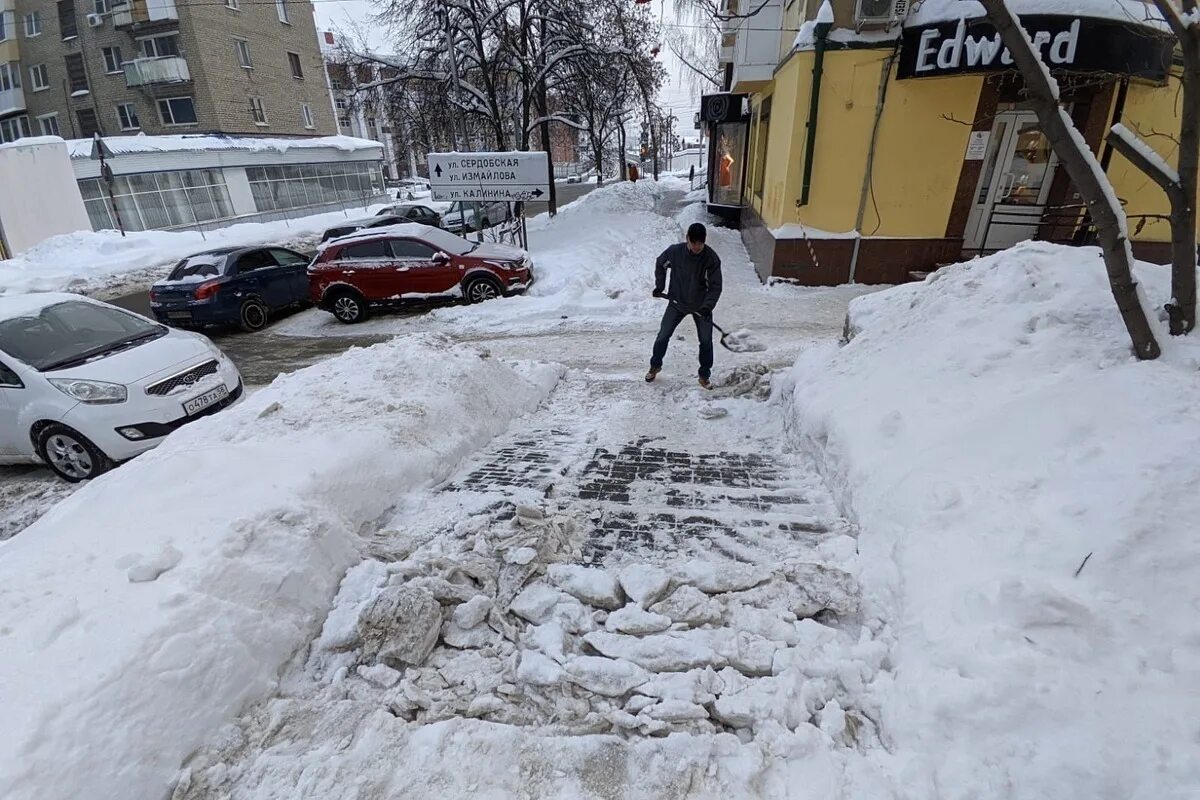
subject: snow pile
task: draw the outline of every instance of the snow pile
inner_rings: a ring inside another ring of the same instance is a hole
[[[439,540],[398,562],[367,561],[350,570],[306,666],[316,688],[312,695],[274,698],[189,762],[174,800],[201,800],[238,794],[265,797],[299,786],[300,797],[389,797],[403,786],[435,785],[447,796],[474,796],[485,785],[494,797],[604,797],[601,785],[630,797],[658,797],[675,770],[694,773],[695,796],[745,796],[752,787],[792,785],[798,775],[821,775],[818,787],[841,782],[839,760],[858,747],[879,746],[866,689],[883,664],[888,647],[854,626],[859,593],[853,576],[836,566],[793,558],[767,566],[731,561],[629,562],[607,568],[578,566],[583,533],[568,508],[519,506],[506,524],[483,520],[454,540]],[[597,769],[586,761],[612,762],[602,785],[574,783]],[[779,754],[796,760],[769,764]],[[344,742],[332,753],[324,742]]]
[[[1200,677],[1200,537],[1195,536],[1200,507],[1200,432],[1195,407],[1200,339],[1172,339],[1156,319],[1165,354],[1158,362],[1136,362],[1111,296],[1098,250],[1028,243],[998,255],[942,270],[927,280],[855,300],[850,311],[851,340],[844,348],[818,347],[800,358],[791,376],[795,435],[818,456],[859,521],[866,619],[887,621],[894,635],[894,686],[880,700],[896,783],[912,797],[1037,799],[1056,797],[1184,798],[1200,786],[1200,695],[1194,690]],[[1149,297],[1169,297],[1167,269],[1139,264],[1138,277]]]
[[[181,259],[197,252],[220,247],[278,244],[306,251],[313,249],[324,230],[351,217],[370,215],[381,206],[318,214],[300,218],[262,223],[239,223],[202,234],[193,230],[132,232],[123,237],[118,231],[82,231],[53,237],[15,258],[0,261],[0,294],[62,290],[83,293],[94,293],[120,286],[146,285],[163,276]]]
[[[446,477],[459,460],[544,399],[560,373],[548,367],[509,366],[476,349],[429,337],[413,337],[349,353],[278,380],[239,406],[174,433],[162,446],[84,487],[16,538],[0,545],[0,692],[6,731],[0,749],[0,795],[9,800],[57,797],[162,797],[185,757],[250,702],[272,692],[283,664],[318,631],[345,569],[360,559],[361,533],[405,493]]]
[[[440,309],[431,316],[485,331],[502,321],[507,329],[528,332],[577,326],[584,322],[614,324],[629,317],[653,316],[660,301],[652,299],[654,259],[668,246],[683,239],[677,224],[658,210],[670,191],[686,187],[686,180],[665,176],[659,181],[622,182],[602,187],[563,207],[554,219],[543,213],[528,222],[530,250],[534,258],[536,282],[526,295],[484,306]]]

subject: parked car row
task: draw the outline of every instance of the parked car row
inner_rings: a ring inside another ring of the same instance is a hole
[[[348,236],[339,229],[323,243],[315,258],[281,247],[218,248],[188,256],[150,290],[150,306],[157,321],[81,296],[49,293],[0,297],[0,464],[43,463],[68,482],[87,480],[159,444],[172,431],[235,404],[243,394],[242,378],[233,363],[203,335],[178,328],[235,325],[252,332],[265,327],[272,313],[313,303],[345,324],[363,321],[374,311],[415,300],[459,298],[475,303],[523,291],[533,282],[532,261],[524,250],[503,245],[473,243],[440,228],[385,214],[381,226],[351,224]]]

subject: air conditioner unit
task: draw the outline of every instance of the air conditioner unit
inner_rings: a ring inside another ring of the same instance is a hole
[[[858,24],[889,24],[905,19],[909,10],[910,0],[857,0],[856,15],[855,19]]]
[[[87,15],[87,22],[90,27],[94,28],[101,27],[104,23],[104,15],[92,13]]]

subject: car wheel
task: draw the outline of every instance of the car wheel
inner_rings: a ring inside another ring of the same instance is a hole
[[[369,310],[364,298],[356,292],[344,290],[331,295],[328,306],[336,319],[345,324],[354,324],[364,321],[369,315]]]
[[[481,277],[469,280],[464,287],[464,293],[469,303],[481,303],[501,297],[501,287],[493,280]]]
[[[248,332],[253,332],[261,330],[266,327],[269,317],[267,309],[263,303],[256,299],[248,299],[242,305],[239,312],[239,325],[242,330]]]
[[[112,468],[113,462],[88,439],[70,428],[59,424],[51,424],[41,429],[36,436],[37,454],[57,475],[71,483],[93,479]]]

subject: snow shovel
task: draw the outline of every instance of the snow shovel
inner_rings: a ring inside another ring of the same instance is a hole
[[[765,350],[766,346],[759,341],[748,329],[742,329],[732,332],[727,332],[718,325],[710,318],[704,317],[697,312],[685,308],[676,301],[663,294],[657,295],[665,299],[683,313],[708,322],[720,333],[720,344],[726,349],[734,353],[755,352]]]

